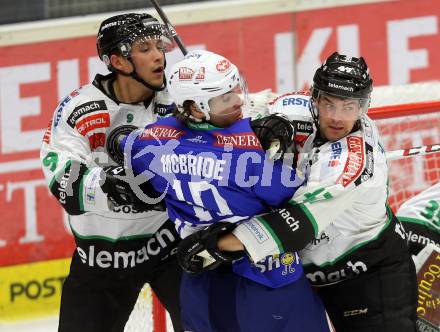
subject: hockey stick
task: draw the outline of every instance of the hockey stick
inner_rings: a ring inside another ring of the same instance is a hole
[[[151,3],[154,7],[164,23],[170,31],[172,35],[173,38],[183,54],[185,56],[188,52],[180,37],[170,22],[168,18],[157,1],[155,0],[150,0]]]
[[[385,152],[386,158],[388,161],[394,160],[420,155],[420,156],[435,153],[440,153],[440,144],[434,144],[432,145],[426,145],[417,147],[413,147],[404,149],[388,151]],[[279,140],[274,140],[271,144],[270,148],[267,150],[269,159],[277,160],[282,156],[278,152],[280,145]],[[285,158],[290,155],[292,159],[295,154],[304,156],[308,158],[309,153],[305,152],[295,153],[284,153]]]
[[[431,145],[426,145],[417,147],[413,147],[405,149],[390,151],[386,152],[386,159],[388,160],[392,160],[399,159],[403,157],[410,157],[416,155],[424,155],[432,153],[440,152],[440,144],[435,144]]]

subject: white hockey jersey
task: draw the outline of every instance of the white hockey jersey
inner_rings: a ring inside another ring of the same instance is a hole
[[[388,190],[387,186],[388,176],[388,169],[384,150],[375,123],[367,116],[362,116],[357,130],[337,142],[325,141],[316,137],[316,130],[299,146],[300,152],[297,167],[297,173],[306,178],[305,184],[299,188],[289,203],[295,205],[314,227],[315,238],[299,252],[308,278],[314,285],[324,285],[334,283],[350,277],[353,273],[358,274],[365,271],[388,255],[392,255],[394,251],[405,250],[404,232],[387,205]],[[245,245],[252,258],[257,262],[263,255],[280,253],[279,247],[272,236],[266,236],[268,240],[261,242],[262,234],[273,234],[273,229],[269,230],[256,219],[252,219],[253,229],[247,225],[240,226],[233,232]],[[294,113],[301,111],[300,121],[306,121],[310,114],[308,107],[296,107]],[[291,100],[311,98],[303,94],[286,98]],[[287,107],[285,111],[281,108],[276,111],[284,113],[292,120]],[[287,106],[291,101],[279,101]]]
[[[120,163],[113,149],[114,143],[119,134],[139,128],[156,121],[158,111],[164,113],[173,106],[166,92],[157,92],[149,104],[129,104],[119,103],[111,98],[107,91],[111,76],[97,75],[93,84],[86,85],[72,92],[59,103],[43,139],[43,143],[40,154],[45,177],[51,191],[67,211],[76,211],[69,216],[71,229],[77,238],[86,238],[97,237],[111,241],[155,233],[167,219],[167,213],[155,211],[141,212],[136,211],[130,206],[120,206],[110,209],[106,195],[102,190],[98,182],[102,167]],[[68,183],[74,183],[69,189]],[[78,177],[78,182],[71,178]]]
[[[411,254],[415,255],[429,243],[433,244],[440,248],[440,181],[402,204],[396,214],[398,218],[402,223],[408,238]]]

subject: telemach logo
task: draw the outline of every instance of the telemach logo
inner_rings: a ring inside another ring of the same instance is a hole
[[[289,227],[293,232],[299,229],[299,220],[296,220],[287,209],[281,209],[278,211],[282,218],[285,220]]]
[[[146,245],[137,250],[127,251],[115,251],[111,252],[106,250],[96,251],[93,245],[88,247],[87,251],[78,246],[77,251],[82,262],[92,267],[96,266],[104,269],[109,268],[132,268],[149,260],[152,256],[156,256],[163,251],[162,250],[175,241],[175,238],[169,229],[162,229],[156,233],[148,242]]]
[[[59,198],[60,203],[64,205],[66,204],[66,199],[68,195],[67,196],[66,188],[69,182],[69,180],[71,173],[71,167],[69,167],[60,179],[58,188],[59,192],[58,196]]]
[[[336,84],[329,82],[328,81],[328,85],[329,87],[341,90],[352,92],[354,91],[353,87],[350,87]]]
[[[72,128],[74,128],[76,123],[78,119],[89,113],[101,110],[106,110],[107,108],[104,100],[99,100],[97,101],[88,102],[83,104],[82,104],[75,108],[69,116],[67,120],[68,125]]]
[[[333,272],[326,273],[322,271],[316,271],[312,273],[307,273],[306,276],[312,284],[321,284],[332,283],[337,282],[346,278],[347,276],[347,272],[353,272],[359,275],[359,274],[368,270],[367,266],[364,262],[360,261],[356,261],[355,263],[348,261],[346,266],[347,267]]]

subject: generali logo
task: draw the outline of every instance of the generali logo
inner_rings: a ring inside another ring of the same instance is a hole
[[[215,146],[221,146],[230,145],[234,147],[246,149],[262,149],[261,145],[258,139],[254,134],[245,133],[243,134],[233,134],[229,135],[215,134],[214,135],[216,139],[214,145]]]
[[[140,139],[161,139],[165,140],[174,139],[179,139],[184,133],[184,131],[176,129],[172,127],[166,126],[154,126],[144,130],[139,138]]]

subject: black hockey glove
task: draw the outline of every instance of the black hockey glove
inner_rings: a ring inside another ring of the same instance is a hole
[[[192,274],[198,274],[206,270],[211,270],[217,268],[220,264],[231,262],[244,256],[245,252],[243,251],[220,251],[217,246],[218,239],[222,235],[230,232],[236,225],[231,223],[223,222],[217,222],[204,229],[197,232],[183,239],[179,244],[177,250],[177,259],[179,264],[182,268],[185,271]]]
[[[101,186],[103,192],[107,194],[107,197],[113,206],[129,205],[133,207],[136,211],[141,212],[153,210],[161,211],[165,211],[165,207],[162,201],[152,204],[137,197],[136,193],[132,189],[129,182],[131,178],[125,175],[125,169],[121,166],[108,166],[103,169],[105,176],[104,182]],[[147,181],[140,186],[141,190],[149,197],[154,198],[161,196],[158,194]]]
[[[258,119],[251,121],[251,126],[265,151],[270,150],[271,156],[275,155],[275,159],[282,159],[289,147],[293,145],[294,141],[295,128],[286,116],[277,113]]]

